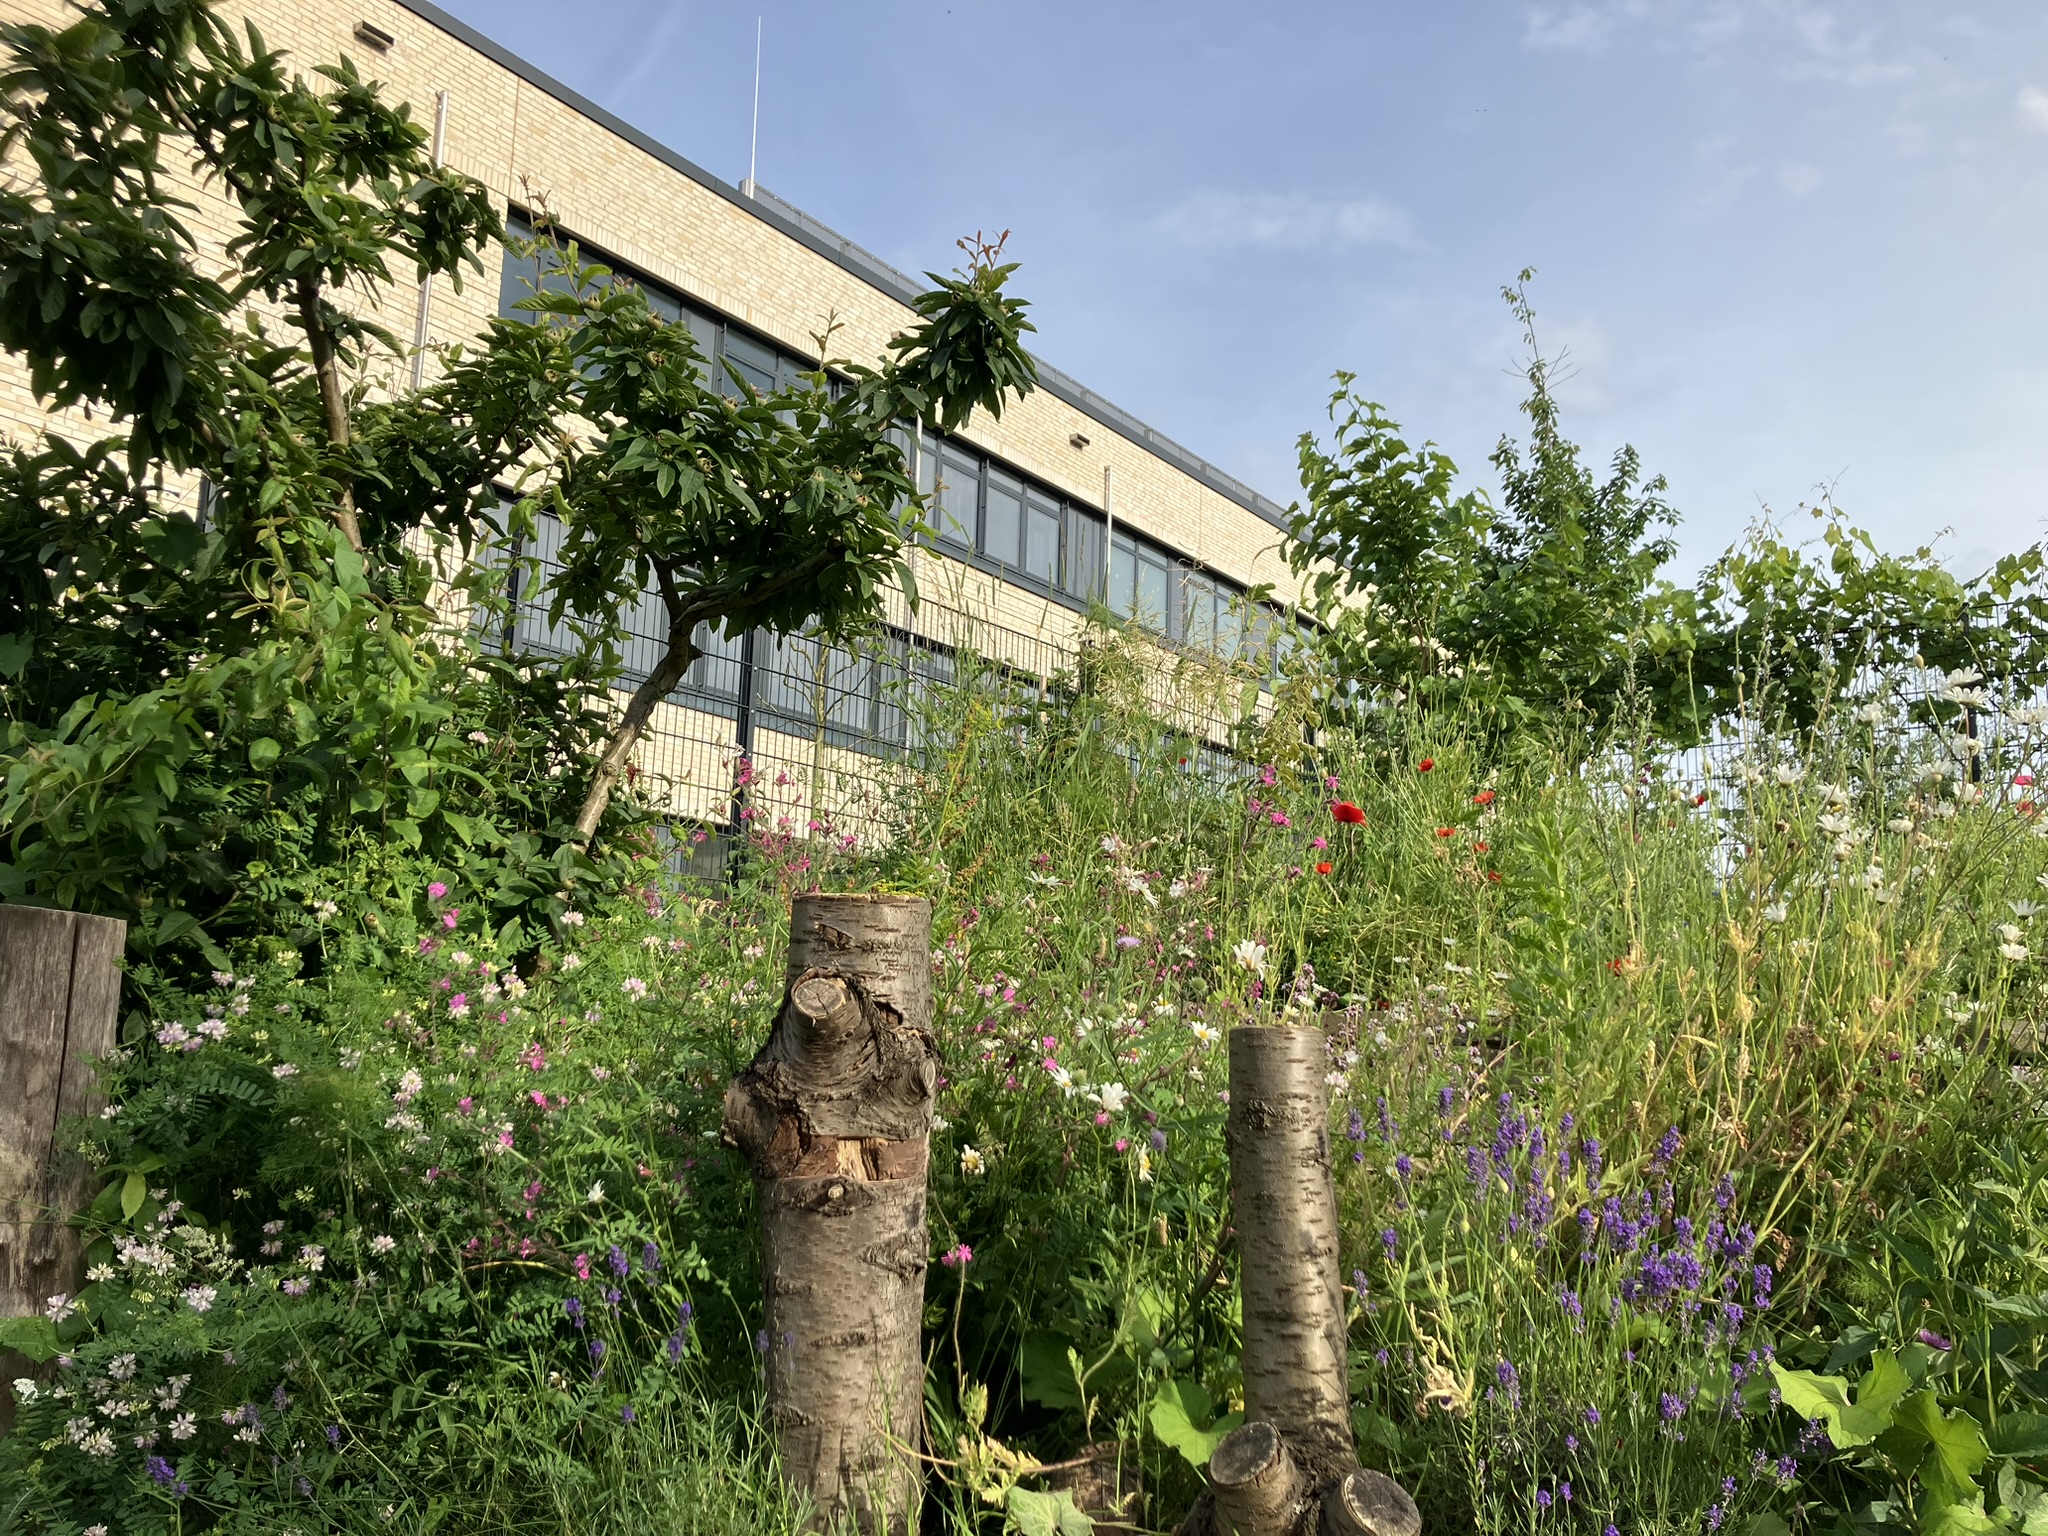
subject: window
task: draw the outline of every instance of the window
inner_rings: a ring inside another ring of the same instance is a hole
[[[976,547],[980,477],[980,463],[948,448],[927,455],[937,460],[937,482],[931,510],[932,521],[941,539],[968,549]]]
[[[746,383],[762,394],[773,394],[777,387],[779,356],[775,348],[728,326],[724,330],[721,358],[741,375]],[[737,393],[729,371],[721,368],[717,376],[720,389],[730,395]]]
[[[1059,587],[1061,574],[1061,514],[1059,506],[1033,489],[1026,492],[1025,506],[1024,547],[1021,569],[1025,575],[1050,587]]]
[[[1136,545],[1128,534],[1119,533],[1112,535],[1106,601],[1111,611],[1122,617],[1131,618],[1136,612],[1135,584],[1136,580]]]
[[[1019,567],[1023,518],[1023,487],[1019,481],[991,467],[987,473],[985,488],[982,551],[989,559],[1007,567]]]
[[[1104,522],[1069,507],[1066,526],[1065,589],[1070,595],[1085,602],[1107,601],[1104,583]]]
[[[1200,571],[1189,570],[1182,572],[1180,637],[1189,647],[1206,652],[1215,651],[1217,638],[1216,610],[1218,594],[1215,580]]]
[[[1137,551],[1136,574],[1136,602],[1132,616],[1141,625],[1167,635],[1172,635],[1171,623],[1176,616],[1170,606],[1170,595],[1173,589],[1172,570],[1163,553],[1148,545],[1139,545]]]

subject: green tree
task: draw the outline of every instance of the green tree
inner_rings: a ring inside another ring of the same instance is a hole
[[[354,850],[388,871],[378,889],[346,893],[371,919],[414,901],[407,858],[462,872],[504,913],[545,908],[565,882],[593,872],[584,852],[638,723],[611,730],[600,653],[532,671],[484,651],[430,604],[435,571],[451,569],[474,601],[498,601],[497,577],[476,548],[517,532],[544,496],[571,524],[571,569],[555,601],[588,613],[653,579],[679,622],[666,673],[697,622],[848,623],[875,599],[917,517],[890,420],[958,421],[1033,380],[994,251],[920,303],[920,322],[889,363],[762,400],[718,400],[682,329],[661,324],[629,285],[583,286],[536,301],[544,325],[504,322],[449,354],[441,377],[425,391],[378,392],[404,373],[405,349],[374,317],[403,284],[476,272],[502,227],[487,189],[431,161],[422,127],[343,61],[297,76],[252,27],[234,32],[201,0],[92,0],[69,25],[0,27],[0,147],[28,172],[0,194],[0,343],[24,358],[40,399],[118,430],[102,440],[14,443],[0,460],[0,895],[125,914],[143,950],[278,929],[280,906],[328,899],[320,871]],[[233,210],[224,261],[196,232],[193,179]],[[612,816],[621,832],[645,819],[630,806]],[[529,493],[507,517],[505,485]]]

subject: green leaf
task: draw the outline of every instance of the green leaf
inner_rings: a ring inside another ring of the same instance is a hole
[[[273,737],[261,737],[250,743],[248,754],[251,767],[258,771],[265,771],[275,765],[281,755],[281,746]]]
[[[1989,1458],[1989,1448],[1975,1419],[1960,1410],[1944,1417],[1934,1391],[1923,1389],[1906,1398],[1897,1409],[1892,1430],[1880,1447],[1910,1473],[1914,1472],[1939,1504],[1963,1504],[1975,1493],[1975,1477]]]
[[[2002,1457],[2028,1459],[2048,1456],[2048,1415],[2024,1411],[2007,1412],[2000,1417],[1988,1440],[1991,1454]]]
[[[1964,1503],[1941,1504],[1922,1511],[1919,1529],[1923,1536],[2001,1536],[2007,1528],[1985,1514],[1974,1502]]]
[[[124,1219],[132,1220],[140,1209],[147,1195],[147,1179],[141,1171],[128,1173],[121,1190],[121,1212]]]
[[[39,1363],[55,1357],[61,1349],[54,1325],[45,1317],[26,1316],[0,1319],[0,1350],[16,1351]]]
[[[1043,1493],[1013,1487],[1005,1500],[1006,1528],[1015,1530],[1023,1536],[1092,1536],[1094,1522],[1075,1505],[1071,1493],[1065,1490]]]
[[[1877,1420],[1888,1422],[1894,1409],[1914,1387],[1914,1381],[1889,1351],[1878,1351],[1873,1358],[1871,1367],[1859,1383],[1856,1398],[1856,1408],[1873,1416]]]
[[[1782,1518],[1773,1513],[1767,1511],[1758,1514],[1749,1525],[1747,1536],[1790,1536],[1790,1527]]]
[[[1847,1382],[1843,1377],[1818,1375],[1809,1371],[1788,1369],[1774,1360],[1770,1365],[1785,1406],[1804,1419],[1824,1421],[1832,1443],[1838,1450],[1870,1443],[1889,1426],[1889,1414],[1880,1416],[1859,1410],[1850,1401]]]
[[[1363,1402],[1356,1402],[1352,1407],[1351,1422],[1355,1437],[1376,1444],[1396,1455],[1401,1453],[1403,1444],[1398,1425]]]
[[[1221,1440],[1244,1422],[1242,1412],[1228,1414],[1210,1423],[1213,1407],[1209,1394],[1197,1381],[1168,1381],[1161,1384],[1149,1405],[1148,1422],[1155,1437],[1163,1444],[1174,1448],[1195,1468],[1205,1467]]]
[[[364,563],[361,554],[350,547],[338,527],[333,534],[333,558],[336,583],[343,591],[353,594],[366,594],[368,589],[364,574]]]
[[[1026,1399],[1054,1409],[1079,1408],[1080,1400],[1068,1359],[1068,1345],[1065,1339],[1053,1334],[1041,1332],[1027,1336],[1020,1349],[1021,1391]]]
[[[0,676],[19,677],[33,653],[33,641],[25,635],[0,635]]]

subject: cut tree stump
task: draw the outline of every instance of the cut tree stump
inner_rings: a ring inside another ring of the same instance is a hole
[[[0,1316],[38,1315],[54,1294],[75,1294],[82,1285],[82,1249],[67,1219],[90,1199],[91,1169],[61,1140],[64,1122],[95,1113],[99,1101],[91,1064],[114,1049],[126,923],[84,914],[15,905],[0,906]],[[0,1384],[27,1373],[28,1362],[18,1354],[0,1352]],[[12,1392],[0,1387],[0,1434],[11,1428],[14,1407]]]
[[[905,1536],[916,1529],[923,1485],[923,1363],[920,1344],[927,1254],[926,1179],[938,1060],[932,1030],[930,904],[922,898],[815,894],[794,901],[784,1000],[766,1044],[729,1088],[723,1136],[747,1157],[754,1175],[762,1228],[768,1398],[785,1478],[815,1503],[819,1530],[844,1519],[877,1536]]]
[[[1393,1479],[1358,1468],[1350,1421],[1347,1326],[1339,1266],[1339,1233],[1328,1116],[1326,1035],[1320,1028],[1239,1025],[1229,1035],[1230,1096],[1227,1123],[1232,1215],[1240,1261],[1245,1423],[1219,1444],[1210,1462],[1210,1488],[1181,1529],[1189,1536],[1291,1536],[1319,1528],[1324,1536],[1420,1536],[1420,1517],[1407,1493]]]

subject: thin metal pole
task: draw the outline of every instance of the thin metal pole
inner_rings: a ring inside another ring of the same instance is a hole
[[[763,25],[764,18],[757,15],[757,42],[749,168],[748,176],[742,190],[749,197],[755,196],[757,188],[756,181]]]
[[[423,384],[426,348],[428,343],[432,284],[432,274],[421,280],[416,322],[412,366],[412,387],[417,391]],[[437,171],[443,164],[451,92],[444,89],[437,92],[435,119],[431,148],[431,164]]]

